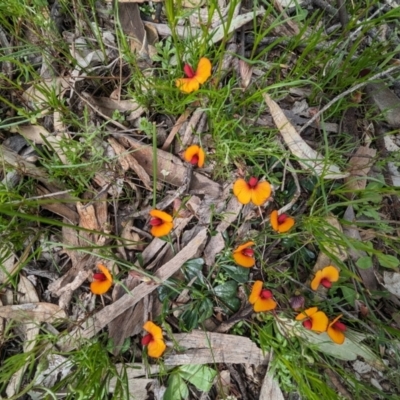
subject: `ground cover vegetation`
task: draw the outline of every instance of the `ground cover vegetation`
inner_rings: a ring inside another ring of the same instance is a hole
[[[0,235],[0,397],[11,399],[392,399],[400,397],[399,351],[400,347],[400,234],[400,132],[400,7],[396,1],[291,1],[189,0],[139,3],[84,0],[3,0],[0,5],[0,126],[1,131]]]

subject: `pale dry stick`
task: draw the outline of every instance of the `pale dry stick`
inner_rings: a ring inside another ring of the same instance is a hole
[[[31,198],[25,198],[22,200],[16,200],[9,202],[6,203],[8,204],[12,204],[21,203],[26,201],[37,200],[51,197],[66,194],[72,192],[72,189],[69,190],[61,191],[47,194],[39,196],[29,197]]]
[[[167,151],[168,149],[182,125],[187,119],[192,111],[188,107],[184,112],[178,119],[172,129],[164,143],[161,149]]]
[[[400,65],[396,65],[383,72],[376,74],[371,77],[366,81],[360,83],[349,89],[337,96],[329,102],[309,120],[298,132],[300,134],[307,128],[311,125],[327,110],[335,103],[343,98],[349,94],[361,88],[366,85],[370,82],[392,72],[400,67]]]

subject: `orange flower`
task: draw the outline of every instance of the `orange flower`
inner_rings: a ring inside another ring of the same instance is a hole
[[[271,192],[271,185],[267,182],[259,182],[257,178],[251,177],[247,183],[244,179],[239,179],[234,183],[233,190],[234,195],[238,198],[238,201],[242,204],[248,204],[251,200],[255,206],[259,206],[263,204],[270,196]]]
[[[309,330],[312,330],[318,332],[325,332],[328,326],[328,322],[329,322],[328,318],[324,312],[318,311],[318,307],[312,307],[307,309],[301,313],[297,315],[295,319],[298,321],[303,321],[303,327]]]
[[[166,345],[164,341],[162,331],[160,327],[155,324],[151,321],[147,321],[142,328],[149,333],[143,337],[141,342],[143,346],[148,346],[147,349],[148,354],[150,357],[157,358],[161,357],[164,352],[166,348]]]
[[[173,228],[173,217],[168,214],[162,211],[154,209],[150,211],[150,216],[152,217],[150,220],[150,225],[152,226],[151,230],[151,234],[156,237],[161,237],[167,235]]]
[[[182,92],[186,93],[190,93],[199,89],[200,85],[206,82],[211,75],[211,70],[212,68],[210,60],[204,57],[202,57],[199,61],[196,73],[193,69],[189,64],[184,64],[184,72],[188,78],[181,78],[176,80],[176,85]]]
[[[199,168],[202,168],[204,164],[205,156],[204,150],[197,145],[192,145],[188,147],[184,153],[184,157],[185,161],[189,162],[193,165],[196,165],[196,163]]]
[[[112,277],[106,266],[100,264],[96,267],[102,271],[101,273],[94,273],[93,276],[94,281],[90,283],[90,289],[94,294],[101,295],[105,293],[109,290],[112,285],[113,281]]]
[[[255,266],[254,250],[249,247],[254,246],[255,242],[250,241],[237,247],[233,252],[233,257],[236,263],[241,266],[244,267],[249,268]]]
[[[345,324],[338,320],[343,316],[341,315],[340,315],[334,319],[331,323],[330,322],[327,329],[327,333],[333,342],[337,344],[343,344],[344,340],[345,340],[345,336],[343,332],[347,329],[345,325]]]
[[[294,226],[295,222],[295,220],[291,217],[287,216],[286,214],[282,214],[278,216],[278,210],[273,210],[270,216],[270,220],[272,228],[276,231],[280,233],[283,233],[288,231]]]
[[[263,288],[263,281],[255,281],[254,285],[253,285],[251,293],[249,297],[250,304],[253,304],[253,308],[255,312],[260,312],[273,310],[277,307],[277,303],[272,299],[273,295],[271,291]]]
[[[339,277],[339,273],[338,269],[333,266],[327,266],[322,269],[317,271],[314,278],[311,283],[311,289],[315,291],[318,289],[319,285],[321,285],[325,287],[326,288],[330,288],[332,285],[332,283],[338,281]]]

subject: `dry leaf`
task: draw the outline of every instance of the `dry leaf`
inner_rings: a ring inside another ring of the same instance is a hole
[[[345,178],[345,182],[348,193],[346,193],[347,197],[354,198],[357,192],[365,189],[367,181],[366,178],[371,168],[373,163],[373,159],[376,154],[376,150],[365,146],[360,146],[352,157],[349,161],[349,169],[350,177]]]
[[[65,312],[58,306],[56,304],[48,303],[38,302],[36,303],[30,303],[17,305],[5,306],[0,307],[0,317],[7,319],[12,319],[19,322],[28,323],[33,321],[36,322],[47,322],[51,323],[58,319],[64,319],[67,317]]]
[[[9,283],[9,278],[14,272],[18,267],[18,263],[15,262],[16,258],[12,250],[12,244],[8,245],[4,242],[0,249],[0,258],[1,262],[0,271],[0,286]]]
[[[278,383],[273,377],[268,371],[263,381],[262,387],[261,388],[259,400],[284,400],[284,397]]]
[[[284,140],[293,155],[297,157],[297,160],[304,169],[324,178],[325,179],[341,179],[349,176],[349,173],[342,173],[339,168],[339,167],[334,164],[329,165],[322,155],[311,148],[301,137],[293,126],[289,121],[277,103],[272,100],[268,94],[264,93],[263,95],[264,99],[270,110],[272,117]]]

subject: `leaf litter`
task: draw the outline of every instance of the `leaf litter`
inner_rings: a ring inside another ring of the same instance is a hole
[[[48,349],[47,359],[54,371],[39,371],[32,386],[55,385],[60,376],[68,377],[72,367],[67,357],[56,360],[55,348],[67,354],[102,332],[107,332],[112,355],[124,354],[126,341],[137,347],[144,322],[162,319],[169,349],[162,362],[169,371],[169,378],[160,382],[154,378],[160,371],[154,364],[118,364],[119,371],[128,371],[129,393],[146,399],[149,386],[164,399],[173,398],[174,388],[186,399],[189,395],[189,383],[195,390],[239,398],[282,398],[301,390],[284,382],[282,371],[287,372],[272,344],[265,341],[265,333],[287,344],[296,336],[312,349],[344,362],[343,368],[352,373],[350,361],[362,359],[372,368],[354,367],[358,381],[367,381],[386,394],[385,378],[377,372],[396,365],[391,352],[398,344],[398,338],[388,329],[393,345],[382,346],[379,354],[365,344],[379,329],[375,323],[366,334],[367,314],[385,315],[384,322],[393,317],[392,329],[399,329],[393,306],[385,297],[388,292],[399,298],[398,253],[373,230],[369,244],[362,240],[363,224],[381,219],[390,224],[393,219],[389,199],[399,195],[394,189],[399,165],[394,155],[389,163],[375,147],[373,134],[351,131],[355,145],[333,163],[321,134],[342,134],[340,122],[321,120],[323,110],[365,85],[367,104],[386,121],[373,120],[373,129],[384,136],[384,152],[397,154],[400,140],[385,127],[398,128],[399,97],[383,84],[366,81],[343,92],[314,113],[307,100],[311,87],[291,88],[277,102],[265,91],[268,80],[260,81],[263,67],[271,69],[274,53],[257,67],[243,61],[246,36],[255,36],[248,23],[263,20],[264,8],[247,9],[244,4],[220,1],[214,9],[201,2],[183,2],[186,11],[172,30],[168,23],[151,23],[137,3],[120,1],[117,5],[120,17],[119,23],[140,74],[146,78],[136,85],[144,94],[156,91],[145,82],[157,76],[159,39],[166,41],[175,34],[183,40],[202,37],[209,48],[226,48],[210,84],[221,89],[236,70],[240,76],[238,87],[244,96],[255,86],[267,106],[258,113],[236,116],[240,119],[252,118],[255,127],[267,126],[278,133],[269,145],[280,149],[281,159],[270,152],[271,162],[257,169],[253,154],[235,159],[225,180],[219,177],[216,159],[218,137],[210,137],[212,101],[203,97],[172,115],[159,113],[149,105],[128,97],[125,86],[129,71],[118,50],[115,26],[108,6],[96,5],[106,16],[102,26],[75,16],[82,30],[63,31],[73,63],[61,74],[48,78],[50,68],[43,59],[40,79],[20,91],[20,106],[37,114],[28,122],[17,124],[4,132],[10,143],[1,145],[0,155],[3,167],[14,171],[14,180],[34,179],[36,197],[17,200],[18,207],[45,198],[38,204],[42,219],[37,219],[38,230],[58,219],[53,245],[48,248],[46,258],[64,260],[56,278],[35,287],[33,269],[21,268],[28,255],[3,244],[1,282],[4,288],[0,304],[1,342],[7,344],[3,327],[11,329],[24,344],[21,351],[28,353],[34,349],[44,326],[61,327],[64,333]],[[304,230],[298,250],[289,252],[295,233],[269,240],[266,235],[257,255],[263,263],[251,272],[233,264],[229,254],[234,247],[269,229],[269,214],[277,207],[281,219],[291,209],[298,225],[307,207],[308,184],[322,180],[344,181],[343,187],[331,185],[332,196],[342,200],[346,208],[332,207],[323,217],[310,213],[318,221],[310,231]],[[317,335],[289,317],[291,311],[282,306],[295,289],[287,290],[273,274],[288,274],[294,263],[299,267],[295,278],[288,279],[306,297],[311,276],[331,264],[340,271],[340,281],[331,289],[322,286],[309,301],[326,301],[333,291],[333,309],[343,312],[354,329],[347,329],[343,345],[333,343],[325,332]],[[242,205],[232,193],[232,181],[260,171],[273,181],[273,195],[260,207]],[[260,279],[273,286],[281,308],[262,317],[253,313],[247,302],[249,281]],[[86,179],[84,189],[69,194],[70,182],[57,171],[75,164],[71,143],[89,145],[78,157],[83,169],[88,168],[96,151],[103,155],[98,167]],[[272,2],[283,21],[269,14],[266,19],[279,40],[297,36],[304,40],[313,33],[300,20],[292,21],[286,12],[293,12],[287,4]],[[174,231],[167,241],[148,234],[149,210],[173,209]],[[99,299],[88,293],[88,282],[96,277],[95,267],[103,264],[116,280],[112,291]],[[207,145],[210,168],[197,169],[183,161],[182,153],[190,144]],[[67,103],[81,119],[79,129],[65,123],[62,113],[53,110],[48,101],[50,94]],[[11,398],[30,384],[24,377],[26,365],[14,374],[4,392]],[[352,387],[330,370],[328,384],[342,394]],[[24,148],[33,149],[34,156],[12,149],[19,137],[24,137]],[[365,192],[374,208],[362,210],[356,200]],[[381,185],[379,163],[384,159],[383,174],[392,179],[393,187]],[[292,256],[303,249],[308,270]],[[373,301],[360,311],[360,297],[370,295]],[[299,59],[280,65],[284,76]],[[15,305],[9,283],[11,277],[17,281]],[[177,68],[183,60],[173,54],[168,63]],[[95,79],[99,77],[116,81],[96,87]],[[246,382],[246,373],[258,381],[255,388]],[[4,216],[17,215],[11,206],[4,207]],[[82,133],[107,132],[91,140]],[[114,394],[118,386],[114,378],[108,387]],[[318,356],[302,349],[306,360]],[[144,128],[143,119],[150,119],[152,128]],[[40,162],[50,154],[54,157],[50,163]],[[31,398],[40,398],[40,392],[30,391]],[[202,36],[203,25],[208,24],[208,35]],[[269,331],[260,331],[257,324],[268,326]],[[43,263],[41,256],[28,264]],[[87,311],[79,310],[81,300]],[[116,251],[102,252],[108,247]],[[370,377],[371,368],[377,373]],[[224,333],[232,329],[236,334]]]

